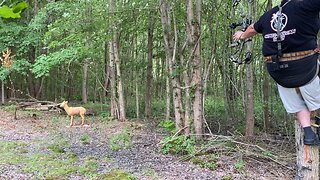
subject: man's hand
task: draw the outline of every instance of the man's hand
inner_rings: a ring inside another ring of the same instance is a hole
[[[236,41],[245,39],[242,37],[242,36],[244,32],[242,31],[236,31],[233,36],[233,40]]]
[[[242,31],[236,31],[233,36],[234,41],[247,39],[248,38],[252,37],[257,34],[257,33],[254,28],[252,23],[244,32]]]

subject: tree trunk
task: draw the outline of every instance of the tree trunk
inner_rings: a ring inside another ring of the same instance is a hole
[[[184,116],[183,111],[181,87],[180,82],[180,78],[178,74],[173,72],[177,72],[176,52],[177,46],[177,34],[175,24],[175,22],[174,23],[175,35],[175,39],[173,39],[173,35],[171,21],[171,16],[170,11],[171,13],[171,8],[168,3],[164,0],[160,0],[160,5],[161,21],[163,29],[164,42],[165,42],[166,57],[168,60],[169,69],[169,73],[171,78],[171,82],[173,89],[172,88],[173,94],[173,100],[174,110],[176,129],[179,130],[184,128]],[[183,129],[180,133],[184,133]],[[175,17],[173,20],[175,21]]]
[[[254,134],[254,102],[253,97],[254,99],[253,88],[253,76],[252,65],[251,63],[246,65],[246,89],[245,94],[246,99],[245,103],[246,121],[246,130],[245,135],[248,137],[252,137]],[[248,41],[245,43],[246,47],[246,53],[251,53],[253,48],[252,47],[252,41]],[[252,15],[254,7],[253,3],[248,1],[249,13],[249,15]]]
[[[296,141],[297,161],[297,169],[296,180],[318,180],[319,178],[319,147],[317,146],[305,146],[303,143],[303,131],[298,121],[295,121],[295,135]]]
[[[266,68],[263,69],[265,69],[263,77],[263,89],[262,87],[263,94],[262,92],[263,98],[262,96],[263,102],[263,106],[264,126],[264,130],[267,134],[271,128],[271,124],[269,116],[270,112],[269,111],[269,107],[270,85],[270,81],[269,74],[267,72]],[[265,10],[270,10],[272,7],[272,0],[268,0],[267,5],[267,9]]]
[[[120,65],[121,67],[121,63],[119,55],[119,46],[118,33],[114,32],[113,42],[114,48],[114,58],[116,67],[116,71],[117,89],[118,94],[119,112],[119,119],[123,121],[126,120],[126,113],[124,93],[122,83],[121,70]]]
[[[145,116],[146,118],[150,118],[152,114],[151,108],[152,96],[152,87],[153,77],[152,73],[153,69],[153,40],[154,22],[154,15],[152,11],[150,11],[149,19],[148,36],[148,59],[147,72],[145,96]]]
[[[269,93],[270,86],[269,79],[269,75],[266,71],[267,71],[266,69],[263,77],[263,90],[262,88],[263,94],[262,100],[263,98],[263,105],[264,127],[264,131],[268,133],[271,128],[271,124],[269,116],[269,99],[270,91]]]
[[[181,64],[185,67],[186,70],[184,70],[183,75],[183,80],[185,84],[186,88],[185,89],[185,110],[184,125],[188,127],[185,128],[185,135],[189,136],[191,129],[190,131],[191,119],[191,105],[190,88],[190,82],[189,71],[188,71],[190,67],[189,64],[189,62],[185,62],[184,57],[184,51],[186,47],[187,43],[187,41],[183,46],[180,51],[180,60]]]
[[[192,80],[194,88],[194,98],[192,103],[193,109],[193,114],[194,126],[197,140],[202,139],[203,135],[203,91],[202,68],[200,52],[200,36],[201,18],[200,13],[201,15],[201,0],[196,0],[196,8],[194,13],[193,0],[187,0],[187,33],[188,41],[191,53],[192,71]]]
[[[104,97],[107,97],[108,95],[108,90],[110,79],[109,81],[110,75],[110,67],[108,65],[108,44],[106,41],[104,47],[105,48],[104,53],[105,53],[104,56],[104,67],[105,65],[104,72],[105,70],[104,75],[104,94],[103,92]]]
[[[110,57],[110,64],[112,60],[112,62],[114,67],[113,71],[115,71],[113,75],[113,78],[111,83],[114,89],[112,89],[112,103],[116,103],[112,105],[112,108],[118,107],[117,109],[117,113],[113,112],[114,116],[116,113],[119,120],[125,120],[126,118],[125,102],[121,76],[121,70],[120,65],[121,65],[119,53],[119,42],[118,38],[119,38],[115,22],[113,22],[111,27],[111,31],[113,35],[112,38],[110,46],[113,48],[109,51],[113,52],[109,54],[113,57]],[[109,5],[110,12],[114,13],[115,7],[116,7],[115,2],[114,0],[109,0]],[[116,100],[117,94],[118,96],[118,100]],[[116,14],[112,14],[113,17]]]
[[[138,118],[139,120],[140,116],[139,111],[140,113],[139,104],[140,104],[139,101],[139,85],[138,80],[139,82],[139,76],[137,74],[139,73],[137,72],[135,76],[136,77],[135,81],[136,85],[135,83],[136,89],[135,87],[136,91],[135,89],[136,97],[136,118]]]
[[[114,52],[112,42],[110,42],[109,44],[110,52],[109,50],[109,55],[110,77],[110,81],[111,99],[110,105],[111,117],[114,119],[118,119],[119,117],[117,104],[116,91],[116,82],[115,75],[114,58]]]
[[[1,100],[2,104],[2,106],[5,102],[5,98],[4,93],[5,89],[4,91],[4,82],[2,79],[1,83],[2,87],[1,85],[1,98],[2,102]]]
[[[87,103],[88,99],[88,95],[87,91],[88,87],[87,88],[88,84],[88,59],[85,59],[83,63],[83,72],[82,87],[82,101],[83,103]]]
[[[38,87],[37,92],[35,98],[38,99],[42,96],[39,95],[41,95],[44,84],[44,82],[45,78],[43,76],[41,79],[39,89]]]
[[[167,121],[168,120],[170,119],[171,110],[170,105],[171,107],[171,102],[170,98],[171,100],[170,89],[170,83],[169,76],[164,77],[166,78],[166,116],[165,116]],[[166,68],[165,67],[166,71],[169,71],[169,59],[170,58],[166,57],[166,62],[165,60],[166,66],[165,64]]]
[[[253,79],[252,64],[248,64],[247,66],[247,70],[246,89],[246,112],[246,131],[245,135],[248,137],[250,137],[254,135],[254,110],[253,106],[254,102],[253,97]]]

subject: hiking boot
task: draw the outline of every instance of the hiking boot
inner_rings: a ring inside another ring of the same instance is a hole
[[[313,138],[308,138],[307,140],[304,136],[304,145],[315,146],[320,146],[320,142],[319,138],[317,134],[315,134]]]

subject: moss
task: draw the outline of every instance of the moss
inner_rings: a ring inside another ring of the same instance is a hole
[[[85,145],[90,144],[90,136],[87,134],[83,134],[80,140],[81,140],[82,144]]]
[[[108,180],[133,180],[137,179],[135,177],[131,175],[127,172],[126,171],[117,169],[118,170],[113,170],[107,173],[100,176],[99,179]]]
[[[57,144],[51,144],[53,145],[49,145],[48,148],[49,149],[56,153],[65,153],[65,150]]]

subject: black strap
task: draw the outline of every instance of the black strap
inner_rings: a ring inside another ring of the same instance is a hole
[[[280,3],[279,7],[278,5],[279,9],[277,13],[277,22],[276,26],[277,30],[277,54],[273,55],[272,56],[272,68],[274,71],[279,70],[280,70],[280,67],[279,60],[283,55],[281,41],[282,41],[281,36],[281,22],[282,12],[282,8],[288,4],[291,0],[289,0],[282,5]]]

